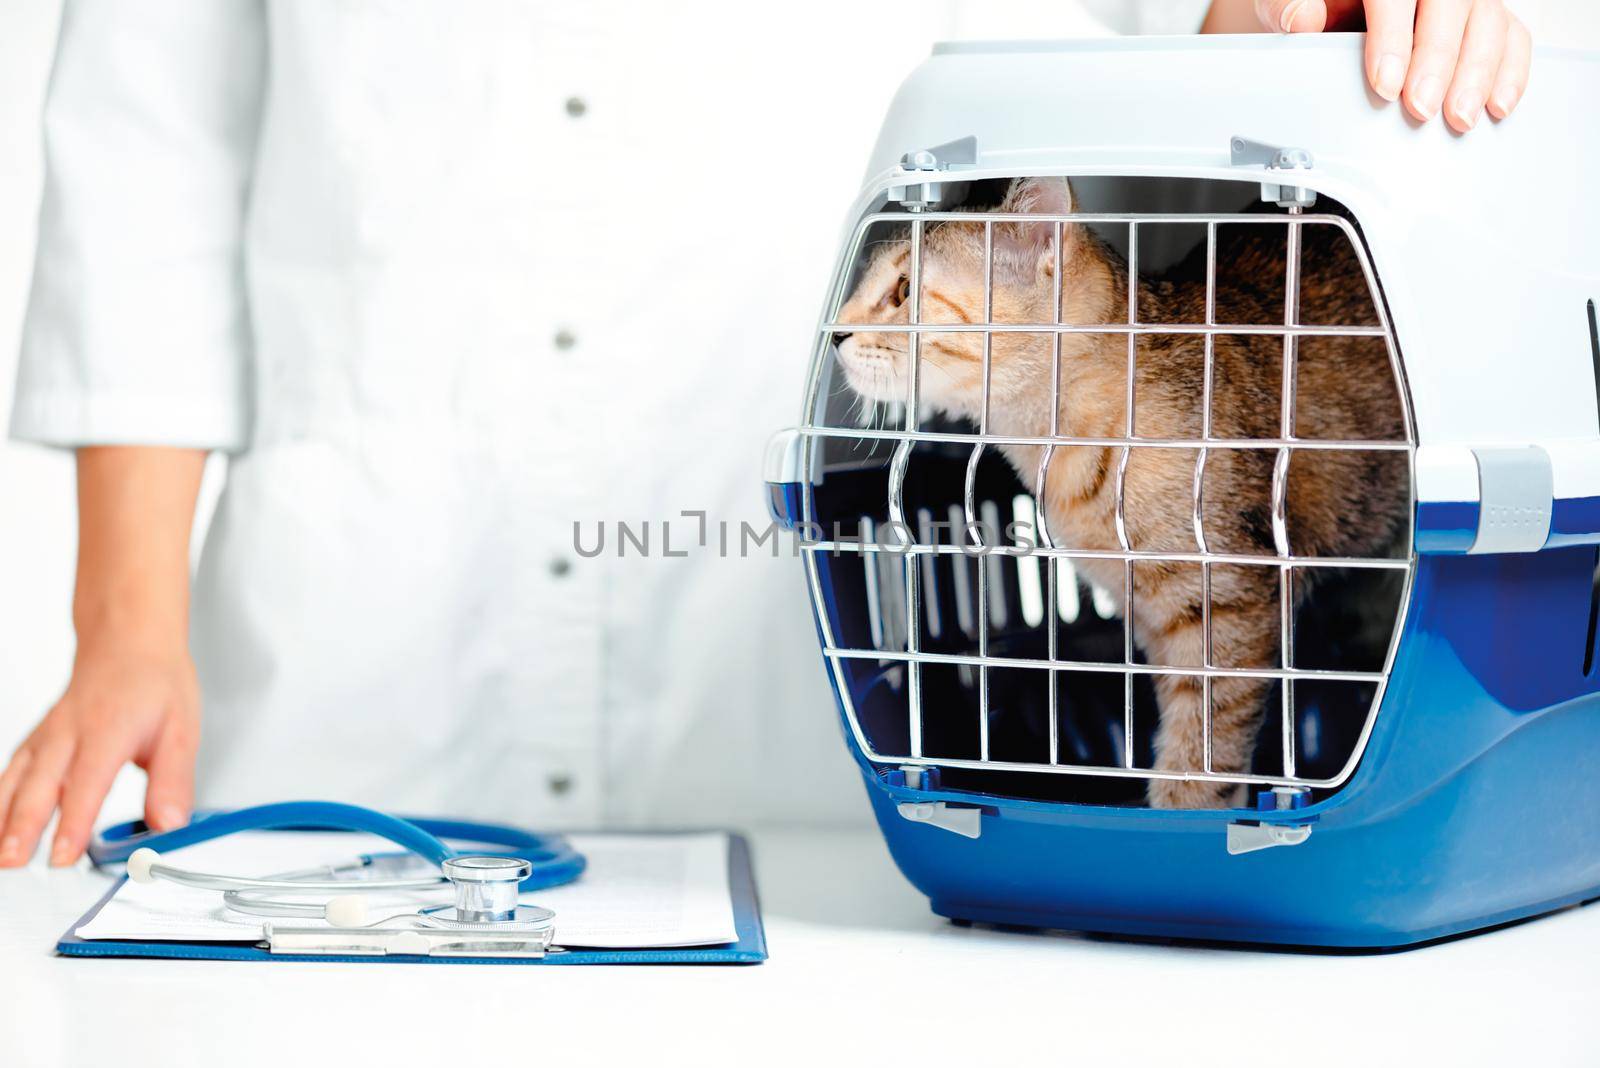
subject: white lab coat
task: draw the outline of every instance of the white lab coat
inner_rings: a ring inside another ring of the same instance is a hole
[[[815,2],[786,5],[285,0],[74,0],[68,3],[47,109],[47,183],[11,433],[47,444],[152,443],[226,450],[231,465],[194,588],[192,639],[206,702],[198,785],[201,804],[228,805],[304,796],[564,826],[835,818],[861,805],[816,647],[800,563],[791,558],[719,556],[716,524],[765,523],[758,460],[767,433],[794,420],[818,302],[874,130],[894,85],[938,36],[1092,31],[1088,18],[1060,0],[1018,5]],[[691,546],[699,527],[681,511],[706,511],[713,545],[666,559],[655,527],[651,558],[617,559],[614,523],[673,520],[674,548]],[[574,524],[608,527],[607,555],[586,559],[574,552]],[[1165,4],[1196,24],[1204,0]]]

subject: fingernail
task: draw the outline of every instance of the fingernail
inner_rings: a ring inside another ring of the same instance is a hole
[[[1304,7],[1307,0],[1295,0],[1283,9],[1280,16],[1280,31],[1284,33],[1292,32],[1293,23],[1296,17]]]
[[[1457,119],[1469,129],[1474,128],[1482,114],[1483,106],[1483,96],[1478,90],[1470,89],[1459,93],[1454,102],[1454,108]]]
[[[1441,80],[1435,75],[1425,75],[1418,81],[1412,93],[1413,103],[1422,116],[1430,119],[1436,114],[1442,99],[1443,86]]]
[[[1518,89],[1512,86],[1506,86],[1496,91],[1493,96],[1494,107],[1502,116],[1510,113],[1516,105],[1520,95]]]
[[[1392,101],[1397,98],[1402,88],[1406,67],[1405,59],[1391,53],[1380,57],[1376,69],[1375,90],[1383,99]]]
[[[20,858],[20,840],[12,835],[0,841],[0,864],[15,864]]]
[[[70,842],[58,838],[52,845],[49,862],[51,866],[58,867],[66,865],[73,859],[74,853]]]
[[[165,805],[157,808],[153,814],[156,825],[155,829],[163,831],[175,829],[184,825],[186,820],[182,810],[175,806]]]

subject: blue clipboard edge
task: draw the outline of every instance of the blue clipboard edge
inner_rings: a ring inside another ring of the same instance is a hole
[[[339,955],[275,955],[253,943],[92,940],[81,939],[73,932],[94,918],[127,878],[119,879],[58,941],[55,952],[64,956],[91,957],[137,957],[171,959],[369,963],[537,965],[620,964],[759,964],[767,959],[768,953],[748,840],[744,836],[729,831],[729,881],[734,910],[737,941],[725,945],[653,949],[582,949],[550,954],[538,959],[507,958]]]

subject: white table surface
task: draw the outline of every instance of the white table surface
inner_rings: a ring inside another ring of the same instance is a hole
[[[762,966],[519,967],[75,959],[52,956],[54,940],[106,889],[104,878],[86,870],[0,872],[0,1065],[352,1064],[360,1068],[426,1063],[471,1066],[838,1063],[948,1066],[1058,1064],[1351,1064],[1600,1064],[1600,907],[1579,908],[1503,930],[1412,951],[1378,955],[1326,955],[1167,945],[957,928],[935,917],[893,867],[875,831],[786,831],[752,834],[772,957]]]

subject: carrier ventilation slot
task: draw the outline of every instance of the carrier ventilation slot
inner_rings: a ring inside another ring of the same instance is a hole
[[[1592,364],[1594,369],[1597,404],[1597,423],[1600,423],[1600,321],[1597,320],[1596,300],[1589,299],[1586,306],[1592,360]]]
[[[1591,596],[1584,652],[1583,675],[1588,678],[1595,668],[1597,629],[1600,625],[1600,549],[1597,549],[1594,573],[1591,584]],[[1586,313],[1594,372],[1597,404],[1597,424],[1600,424],[1600,324],[1597,320],[1596,302],[1591,298],[1586,304]]]
[[[1591,596],[1584,652],[1583,674],[1586,678],[1593,674],[1596,658],[1597,625],[1600,625],[1600,548],[1595,553],[1595,564],[1591,582]]]

